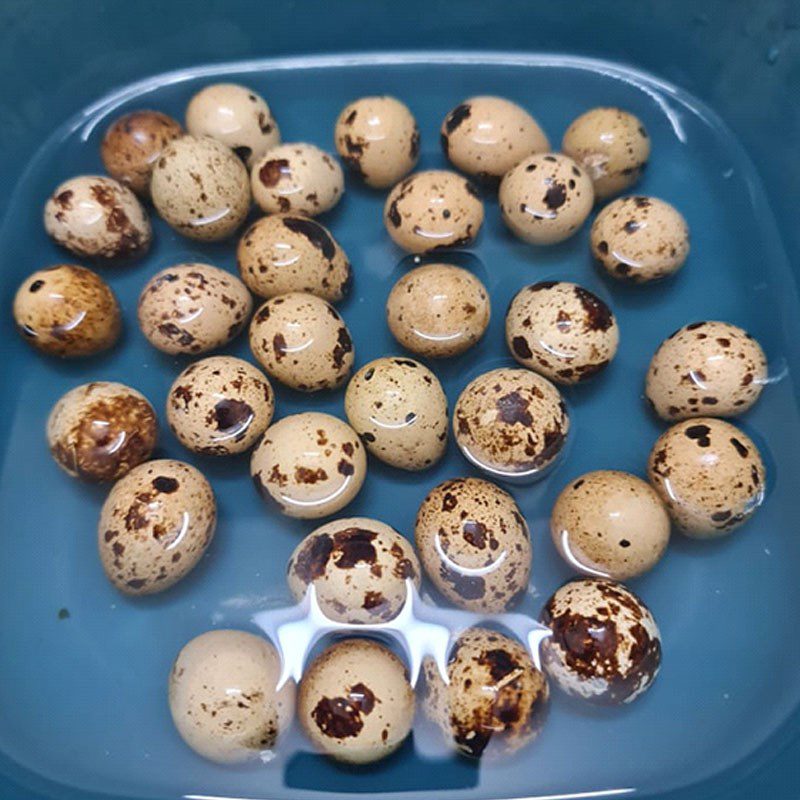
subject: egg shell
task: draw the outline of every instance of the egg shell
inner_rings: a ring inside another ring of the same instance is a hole
[[[348,384],[345,396],[345,412],[350,424],[362,438],[368,451],[378,459],[392,466],[411,471],[426,469],[440,460],[446,451],[448,423],[447,412],[447,399],[438,378],[426,367],[413,359],[386,357],[369,362],[354,375]]]
[[[765,495],[766,471],[758,449],[751,439],[737,427],[720,419],[706,417],[686,420],[675,424],[661,435],[652,448],[648,463],[648,478],[667,508],[674,522],[686,535],[697,538],[721,537],[740,526],[751,517],[762,503]]]
[[[366,476],[367,464],[365,451],[356,432],[342,420],[327,414],[315,412],[305,412],[283,418],[271,426],[253,452],[251,460],[251,475],[256,488],[262,497],[270,506],[291,517],[311,519],[330,515],[344,508],[358,493]]]
[[[98,546],[102,565],[110,582],[123,593],[135,595],[151,594],[165,590],[187,575],[198,563],[212,540],[216,524],[216,505],[212,489],[205,477],[194,467],[179,461],[165,459],[146,462],[134,468],[114,485],[102,507],[98,529]]]
[[[93,382],[73,388],[62,396],[53,407],[48,418],[46,432],[49,449],[57,464],[69,474],[87,481],[108,481],[117,480],[150,457],[157,440],[157,421],[155,411],[145,397],[135,389],[119,383]]]

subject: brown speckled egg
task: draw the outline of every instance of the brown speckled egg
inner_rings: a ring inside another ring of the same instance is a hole
[[[661,643],[659,630],[650,611],[640,599],[621,584],[598,578],[584,578],[567,583],[555,592],[542,611],[541,621],[552,630],[552,636],[543,641],[543,664],[549,676],[564,692],[598,704],[615,704],[632,702],[649,688],[656,676],[661,663]]]
[[[569,566],[586,574],[618,580],[626,580],[640,575],[653,568],[665,553],[670,537],[670,518],[658,495],[648,483],[633,475],[621,471],[603,470],[584,474],[565,487],[557,498],[550,519],[550,531],[556,549]]]
[[[148,281],[141,293],[138,304],[138,319],[142,332],[153,346],[166,353],[198,354],[221,347],[236,337],[247,323],[252,309],[252,299],[245,285],[235,276],[214,266],[198,263],[183,263],[161,270]]]
[[[653,197],[633,196],[617,199],[602,209],[593,223],[591,231],[591,248],[594,257],[612,277],[636,283],[641,283],[658,280],[677,272],[683,265],[690,250],[688,226],[682,215],[670,204]]]
[[[618,108],[600,107],[588,111],[573,121],[565,133],[562,143],[562,151],[580,164],[589,174],[594,183],[596,197],[600,199],[610,197],[623,191],[638,181],[647,165],[650,153],[650,139],[641,121],[634,115]]]
[[[113,486],[102,508],[98,528],[98,544],[101,561],[107,576],[115,587],[126,594],[151,594],[165,590],[181,579],[195,567],[211,542],[216,524],[216,505],[212,489],[205,477],[194,467],[179,461],[166,459],[146,462],[133,469]]]
[[[441,142],[444,153],[456,168],[480,179],[495,182],[523,159],[535,153],[550,151],[550,146],[547,137],[533,117],[520,106],[504,98],[493,96],[479,96],[467,99],[447,114],[441,128]]]
[[[507,609],[527,588],[531,569],[532,551],[528,527],[512,496],[490,482],[475,478],[459,478],[446,481],[430,491],[418,510],[415,528],[415,542],[428,577],[442,594],[458,606],[477,612],[498,613]]]
[[[167,144],[183,135],[183,129],[177,121],[167,115],[157,111],[147,110],[137,110],[117,118],[107,130],[101,144],[101,157],[105,168],[112,177],[128,187],[138,195],[145,198],[150,196],[150,183],[153,167]]]
[[[255,357],[269,375],[284,384],[300,391],[311,392],[336,388],[348,378],[353,363],[354,351],[351,336],[341,316],[328,302],[311,294],[293,293],[272,298],[264,303],[253,317],[250,327],[250,346]]]
[[[648,474],[650,481],[666,506],[675,524],[688,536],[702,538],[721,536],[740,526],[753,515],[764,499],[766,471],[757,447],[747,435],[735,426],[723,420],[705,417],[686,420],[674,425],[661,435],[653,447],[648,464]]]
[[[229,455],[243,452],[252,447],[271,422],[275,403],[274,395],[268,379],[251,363],[229,356],[214,356],[191,364],[177,377],[170,389],[166,404],[166,413],[168,424],[181,443],[192,451],[209,455]]]
[[[389,235],[398,246],[411,253],[422,253],[444,248],[470,245],[477,236],[483,222],[484,214],[483,204],[475,187],[466,179],[454,172],[439,170],[432,170],[415,173],[403,180],[393,188],[387,198],[384,209],[384,222]]]
[[[339,202],[344,191],[344,177],[341,167],[334,157],[313,145],[305,143],[287,143],[271,149],[254,164],[251,171],[251,182],[253,197],[258,206],[266,213],[290,212],[308,216],[315,216],[331,209]]]
[[[451,745],[461,753],[472,758],[496,758],[511,754],[534,740],[538,735],[546,719],[549,699],[549,688],[544,674],[536,668],[527,649],[517,641],[490,629],[470,628],[457,639],[449,655],[447,670],[449,685],[444,683],[432,659],[426,658],[423,665],[426,680],[424,708],[428,717],[435,722]]]
[[[705,321],[690,324],[676,331],[661,344],[652,359],[646,378],[646,396],[655,412],[664,419],[670,421],[702,416],[735,416],[749,409],[758,400],[767,379],[767,362],[764,352],[758,342],[743,329],[726,322]]]
[[[303,677],[298,694],[298,718],[303,729],[314,745],[327,755],[344,762],[359,764],[375,762],[387,756],[398,748],[411,730],[415,707],[414,692],[409,682],[407,670],[399,659],[387,648],[373,641],[364,639],[347,639],[333,644],[311,663]]]
[[[367,463],[365,451],[355,431],[342,420],[324,413],[306,412],[282,418],[271,426],[253,452],[251,460],[251,475],[257,489],[268,504],[290,517],[311,519],[330,515],[344,508],[358,493],[366,477]]]
[[[279,129],[265,100],[249,88],[232,83],[220,83],[207,86],[193,96],[186,110],[186,126],[189,133],[195,136],[209,136],[227,146],[250,168],[265,152],[281,143]]]
[[[276,692],[280,669],[280,658],[274,646],[264,638],[243,631],[222,629],[209,631],[193,639],[183,647],[173,665],[169,679],[169,705],[173,721],[180,735],[187,745],[203,757],[219,763],[236,763],[258,758],[265,760],[272,755],[281,734],[290,726],[294,714],[295,686],[291,680]]]
[[[383,522],[366,518],[346,518],[324,524],[303,539],[291,556],[287,572],[288,585],[298,602],[304,597],[309,584],[313,582],[320,607],[329,618],[353,624],[381,622],[396,617],[406,598],[406,580],[411,579],[418,588],[420,581],[420,566],[411,544],[395,530]]]
[[[616,354],[619,340],[619,329],[614,315],[605,302],[588,290],[569,282],[545,281],[524,287],[512,300],[506,316],[506,342],[514,358],[521,364],[561,384],[573,384],[588,379],[606,367]]]
[[[250,185],[246,168],[230,148],[209,137],[197,137],[188,135],[167,144],[155,165],[151,181],[151,193],[154,206],[162,218],[178,233],[191,239],[203,241],[217,241],[231,236],[245,220],[251,205]]]
[[[388,325],[395,339],[403,346],[414,353],[431,358],[443,358],[460,354],[480,340],[489,324],[491,311],[488,292],[482,282],[466,269],[444,263],[424,265],[411,270],[398,280],[389,294],[386,309]]]
[[[110,287],[100,276],[88,269],[74,265],[60,264],[31,273],[22,284],[16,294],[13,305],[13,314],[18,331],[31,346],[46,354],[65,357],[87,356],[107,350],[114,345],[119,337],[122,325],[119,305]]]
[[[546,469],[555,463],[564,446],[570,425],[566,407],[557,388],[544,377],[524,369],[501,368],[479,375],[463,390],[457,401],[453,415],[453,428],[456,441],[465,457],[476,466],[495,477],[514,482],[529,482],[543,477]]]
[[[386,188],[393,185],[413,169],[418,160],[420,137],[415,118],[407,106],[391,96],[372,96],[361,98],[344,107],[337,120],[334,135],[337,152],[347,167],[368,185],[374,188]]]
[[[427,367],[410,359],[386,357],[369,362],[354,375],[348,384],[345,396],[345,411],[350,424],[362,438],[368,451],[382,461],[392,466],[412,471],[424,469],[439,461],[445,452],[447,444],[447,399],[438,379]]]
[[[91,481],[108,481],[117,480],[150,457],[157,439],[157,420],[153,408],[141,393],[123,384],[106,382],[92,382],[74,388],[63,395],[51,410],[47,423],[47,438],[50,451],[59,466],[72,476]]]
[[[59,185],[46,203],[44,211],[44,227],[55,242],[79,256],[102,260],[141,257],[150,248],[152,231],[146,212],[134,193],[126,186],[111,178],[88,175],[72,178]]]
[[[237,251],[238,266],[242,278],[253,293],[266,299],[292,292],[304,292],[318,296],[332,303],[342,300],[348,294],[352,281],[352,269],[346,254],[328,230],[316,221],[303,216],[275,214],[259,219],[246,231],[240,240]]]

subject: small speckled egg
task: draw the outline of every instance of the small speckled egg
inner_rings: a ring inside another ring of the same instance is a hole
[[[183,129],[177,121],[167,115],[157,111],[147,110],[137,110],[117,118],[107,130],[101,144],[101,156],[105,169],[114,178],[142,197],[149,197],[151,175],[155,164],[167,144],[183,135]]]
[[[443,151],[456,168],[480,179],[495,182],[523,159],[535,153],[550,151],[550,146],[547,137],[533,117],[520,106],[504,98],[492,96],[479,96],[467,99],[447,114],[441,128],[441,141]]]
[[[44,227],[53,241],[80,256],[102,260],[141,257],[150,248],[152,231],[146,212],[134,193],[130,189],[112,178],[88,175],[72,178],[59,185],[46,203],[44,211]]]
[[[135,595],[151,594],[165,590],[187,575],[198,563],[212,540],[216,524],[216,505],[212,489],[205,477],[193,466],[179,461],[166,459],[146,462],[136,467],[114,484],[102,508],[98,529],[98,547],[103,568],[112,584],[123,593]]]
[[[512,300],[506,316],[506,342],[514,358],[521,364],[561,384],[573,384],[588,379],[606,367],[616,354],[619,340],[619,329],[614,315],[608,306],[593,293],[575,284],[567,282],[545,281],[524,287]]]
[[[565,133],[562,143],[562,151],[580,164],[589,174],[594,184],[596,198],[601,199],[618,194],[637,182],[645,169],[650,155],[650,139],[641,121],[634,115],[618,108],[600,107],[588,111],[573,121]]]
[[[164,269],[152,277],[143,289],[138,302],[138,319],[142,332],[151,344],[161,351],[172,354],[198,354],[223,346],[236,337],[247,323],[252,309],[252,298],[246,287],[238,278],[223,270],[207,264],[183,263]]]
[[[186,126],[189,133],[195,136],[208,136],[228,146],[249,168],[270,149],[280,144],[280,131],[264,98],[246,87],[229,83],[208,85],[193,96],[186,110]]]
[[[368,185],[374,188],[386,188],[393,185],[413,169],[417,162],[419,154],[420,135],[414,116],[405,104],[391,96],[373,96],[361,98],[351,103],[343,109],[337,120],[334,135],[337,152],[348,168]]]
[[[193,639],[182,648],[171,670],[168,693],[170,710],[174,724],[185,743],[201,756],[219,763],[236,763],[269,756],[274,750],[282,733],[290,726],[294,714],[295,686],[291,680],[276,692],[280,669],[280,658],[274,646],[262,637],[236,630],[220,629],[207,632]]]
[[[107,350],[116,343],[122,327],[120,308],[112,290],[102,278],[90,270],[76,265],[59,264],[33,273],[22,283],[16,294],[13,305],[13,314],[18,331],[31,346],[46,354],[65,357],[87,356]]]
[[[347,639],[333,644],[312,662],[302,679],[298,695],[298,718],[303,729],[313,744],[326,754],[340,761],[358,764],[375,762],[387,756],[398,748],[411,730],[415,708],[414,695],[405,666],[389,649],[373,641],[362,639]]]
[[[556,548],[567,564],[585,574],[619,580],[627,580],[649,571],[664,556],[670,537],[670,518],[658,495],[648,483],[633,475],[619,471],[603,470],[584,474],[564,488],[555,503],[550,520],[551,535]]]
[[[332,303],[340,301],[348,294],[352,281],[352,269],[346,254],[328,230],[316,221],[303,216],[275,214],[258,219],[243,235],[237,248],[237,260],[241,277],[253,293],[266,299],[292,292],[304,292],[318,296]]]
[[[680,422],[665,431],[653,446],[648,463],[648,474],[650,481],[666,506],[675,524],[687,535],[696,538],[719,537],[740,526],[753,515],[764,499],[766,471],[757,447],[745,433],[730,423],[714,418],[696,418]]]
[[[269,375],[284,384],[300,391],[311,392],[336,388],[346,380],[352,368],[354,352],[351,336],[343,320],[334,307],[321,298],[305,293],[291,293],[270,299],[261,306],[253,317],[250,327],[250,346],[255,357]]]
[[[377,458],[391,466],[413,471],[424,469],[439,461],[445,452],[447,444],[447,399],[438,378],[427,367],[413,360],[387,357],[370,362],[360,369],[349,382],[345,396],[345,411],[350,424],[362,438],[368,451]]]
[[[499,192],[499,201],[503,219],[508,228],[519,238],[531,244],[548,245],[560,242],[575,234],[584,223],[593,206],[594,194],[591,179],[571,158],[560,154],[547,153],[531,155],[505,174],[501,182]]]
[[[287,572],[288,585],[298,602],[303,598],[310,583],[314,584],[320,606],[329,618],[353,624],[381,622],[396,617],[406,598],[406,580],[411,579],[419,588],[420,566],[411,544],[393,528],[379,521],[366,518],[346,518],[324,524],[303,539],[291,556]]]
[[[217,241],[231,236],[245,220],[251,205],[250,185],[246,168],[230,148],[209,137],[196,137],[187,135],[168,144],[157,161],[151,178],[151,194],[154,205],[160,216],[178,233],[191,239],[203,241]]]
[[[251,460],[251,474],[254,483],[264,500],[287,516],[310,519],[323,517],[341,510],[357,495],[366,477],[367,467],[366,454],[357,434],[351,427],[338,418],[318,412],[305,412],[283,418],[271,426],[253,452]]]
[[[479,375],[463,390],[454,408],[453,427],[456,441],[463,454],[471,463],[495,477],[514,482],[528,482],[539,479],[561,454],[568,435],[570,424],[566,407],[557,388],[544,377],[524,369],[501,368]]]
[[[671,205],[656,198],[640,196],[618,198],[602,209],[593,223],[591,231],[591,248],[594,257],[612,277],[636,283],[641,283],[658,280],[677,272],[683,265],[690,250],[688,226],[682,215]]]
[[[432,170],[412,174],[394,187],[387,198],[384,209],[384,222],[389,235],[398,246],[411,253],[422,253],[444,248],[470,245],[475,240],[483,223],[484,213],[483,204],[475,187],[466,179],[454,172],[439,170]]]
[[[476,612],[497,613],[504,611],[527,589],[531,569],[532,551],[528,527],[512,496],[490,482],[475,478],[459,478],[446,481],[431,490],[419,508],[415,526],[415,542],[427,575],[439,591],[456,605]]]
[[[157,433],[156,415],[151,405],[141,393],[123,384],[106,382],[92,382],[74,388],[63,395],[50,412],[46,428],[48,445],[55,460],[69,475],[90,481],[110,481],[118,479],[149,458],[156,443]]]
[[[386,309],[388,325],[395,339],[403,346],[414,353],[431,358],[442,358],[461,354],[480,340],[489,324],[491,311],[488,292],[482,282],[468,270],[448,264],[428,264],[413,269],[400,278],[389,293]]]
[[[432,659],[426,657],[423,668],[426,679],[424,709],[457,751],[473,758],[496,758],[511,754],[534,740],[538,735],[546,719],[549,701],[549,688],[543,672],[536,668],[527,649],[517,641],[490,629],[470,628],[457,639],[449,655],[447,670],[449,685],[444,683]]]
[[[767,364],[765,354],[758,342],[744,330],[730,323],[711,321],[691,323],[676,331],[659,346],[649,366],[646,381],[646,396],[655,412],[664,419],[670,421],[702,416],[735,416],[749,409],[758,400],[767,379]]]
[[[584,578],[567,583],[555,592],[542,610],[541,621],[552,630],[552,636],[544,640],[542,647],[543,664],[549,677],[566,693],[594,703],[608,705],[632,702],[649,688],[656,676],[661,663],[661,641],[659,631],[650,611],[640,599],[621,584],[599,578]]]
[[[339,202],[344,191],[344,177],[341,167],[334,157],[313,145],[305,143],[287,143],[271,149],[254,164],[251,171],[251,182],[253,199],[265,213],[290,212],[312,217],[330,210]]]
[[[268,379],[256,367],[245,361],[229,356],[214,356],[191,364],[177,377],[170,389],[166,404],[166,413],[168,424],[181,443],[192,451],[209,455],[229,455],[243,452],[252,447],[271,422],[275,403],[274,395]]]

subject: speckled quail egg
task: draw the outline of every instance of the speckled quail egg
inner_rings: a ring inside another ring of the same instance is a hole
[[[606,303],[587,289],[569,282],[544,281],[523,288],[512,300],[506,316],[506,342],[514,358],[521,364],[561,384],[573,384],[588,379],[606,367],[616,354],[619,340],[619,329],[614,315]]]
[[[719,419],[706,417],[686,420],[674,425],[661,435],[653,447],[648,464],[649,479],[663,501],[676,525],[688,536],[699,538],[719,537],[740,526],[753,515],[764,499],[766,472],[758,448],[746,434],[734,425]]]
[[[519,105],[501,97],[491,96],[478,96],[467,99],[448,113],[441,126],[441,141],[443,151],[456,168],[480,179],[495,182],[523,159],[535,153],[550,151],[550,145],[547,137],[533,117]]]
[[[622,584],[600,578],[584,578],[567,583],[555,592],[542,610],[541,621],[552,630],[552,636],[545,639],[542,646],[543,664],[549,676],[564,692],[598,704],[615,704],[632,702],[650,687],[658,672],[661,660],[661,642],[659,630],[651,613],[642,601]]]
[[[303,729],[313,744],[326,754],[340,761],[359,764],[374,762],[387,756],[399,747],[411,730],[415,708],[414,695],[405,666],[389,649],[375,642],[364,639],[347,639],[333,644],[311,663],[301,682],[298,695],[298,718]]]
[[[274,393],[266,376],[248,362],[229,356],[214,356],[191,364],[176,378],[169,391],[166,404],[166,415],[169,426],[183,445],[196,452],[211,455],[230,455],[246,451],[255,443],[271,422],[275,404]]]
[[[503,219],[508,228],[519,238],[531,244],[548,245],[560,242],[575,234],[584,223],[593,206],[594,194],[591,179],[571,158],[560,154],[547,153],[530,156],[506,173],[501,182],[499,190],[499,202]]]
[[[446,481],[430,491],[418,510],[415,527],[415,542],[424,568],[431,581],[442,594],[458,606],[478,612],[497,613],[504,611],[527,589],[531,569],[532,551],[528,527],[512,496],[490,482],[475,478],[459,478]]]
[[[251,460],[251,474],[254,483],[264,500],[287,516],[311,519],[330,515],[342,509],[357,495],[366,477],[367,463],[365,451],[355,431],[342,420],[324,413],[306,412],[282,418],[271,426],[253,452]]]
[[[406,598],[406,580],[411,579],[418,588],[420,581],[420,566],[412,546],[401,534],[385,523],[367,518],[345,518],[324,524],[303,539],[294,551],[288,564],[287,577],[292,594],[299,601],[303,598],[310,583],[314,584],[319,604],[328,618],[353,624],[381,622],[396,617]]]
[[[546,719],[549,701],[549,688],[543,672],[537,669],[525,647],[517,641],[490,629],[470,628],[457,639],[449,654],[447,670],[449,685],[444,683],[432,659],[426,658],[423,665],[426,680],[424,708],[428,717],[434,721],[454,748],[464,755],[476,758],[494,758],[510,754],[535,740]]]
[[[384,209],[384,222],[389,235],[398,246],[411,253],[422,253],[444,248],[469,245],[475,240],[483,223],[484,213],[483,204],[475,187],[466,179],[454,172],[439,170],[417,172],[403,180],[392,189],[387,198]]]
[[[391,96],[372,96],[361,98],[344,107],[337,120],[334,135],[337,152],[347,167],[368,185],[374,188],[386,188],[393,185],[413,169],[418,160],[420,137],[415,118],[407,106]]]
[[[217,241],[231,236],[245,220],[251,205],[250,185],[246,168],[230,148],[209,137],[197,137],[187,135],[168,144],[162,152],[154,167],[150,186],[153,203],[160,216],[178,233],[191,239],[203,241]]]
[[[341,167],[334,157],[313,145],[305,143],[287,143],[271,149],[254,164],[251,171],[251,183],[253,199],[265,213],[289,212],[314,217],[331,209],[339,202],[344,191],[344,177]]]
[[[245,285],[235,276],[214,266],[198,263],[183,263],[161,270],[148,281],[141,293],[138,304],[138,319],[142,332],[153,346],[166,353],[198,354],[223,346],[236,337],[247,323],[252,309],[252,298]]]
[[[290,726],[294,714],[295,686],[291,680],[276,692],[280,669],[280,658],[274,646],[262,637],[236,630],[218,629],[197,636],[182,648],[173,665],[169,679],[169,705],[173,721],[181,737],[190,748],[207,759],[222,763],[235,763],[264,757],[273,751],[281,734]]]
[[[482,282],[468,270],[453,265],[441,263],[424,265],[411,270],[398,280],[389,294],[386,309],[388,325],[395,339],[403,346],[414,353],[431,358],[443,358],[457,355],[464,352],[481,339],[489,324],[491,311],[488,292]]]
[[[76,265],[60,264],[31,273],[19,287],[13,303],[13,314],[17,329],[25,340],[36,349],[46,354],[65,357],[87,356],[107,350],[116,343],[122,327],[120,309],[114,293],[105,281],[91,270]]]
[[[354,375],[348,384],[345,396],[345,412],[351,425],[361,437],[369,453],[391,466],[413,471],[427,468],[441,459],[447,447],[447,399],[438,378],[427,367],[411,359],[386,357],[369,362]]]
[[[115,587],[126,594],[151,594],[165,590],[187,575],[198,563],[212,540],[216,524],[216,505],[212,489],[205,477],[194,466],[178,461],[165,459],[146,462],[136,467],[114,484],[102,508],[98,529],[98,544],[101,561],[107,576]]]
[[[335,388],[341,385],[350,374],[354,357],[353,343],[346,325],[336,310],[326,301],[313,295],[304,293],[292,293],[272,298],[265,302],[254,315],[250,327],[250,346],[255,357],[269,375],[284,384],[300,391],[311,392]]]
[[[453,428],[456,441],[463,454],[471,463],[495,477],[514,482],[529,482],[541,478],[562,452],[570,426],[568,411],[557,388],[544,377],[524,369],[500,368],[477,376],[462,392],[457,401],[453,415]]]
[[[591,248],[594,257],[612,277],[636,283],[641,283],[658,280],[677,272],[685,263],[690,248],[688,227],[684,218],[673,206],[657,198],[640,196],[618,198],[602,209],[593,223],[591,231]]]
[[[666,551],[670,534],[670,518],[658,495],[649,484],[634,475],[614,470],[602,470],[584,474],[566,486],[559,495],[551,513],[550,530],[554,545],[567,564],[585,574],[625,581],[642,574],[653,568]]]
[[[79,256],[103,260],[139,257],[148,251],[152,238],[152,231],[146,212],[134,193],[126,186],[111,178],[88,175],[73,178],[60,184],[46,202],[44,213],[45,229],[55,242]]]
[[[701,416],[735,416],[747,410],[758,400],[767,379],[767,364],[765,354],[758,342],[743,329],[726,322],[704,321],[690,324],[676,331],[659,346],[649,366],[646,381],[646,396],[654,410],[663,419],[671,421]]]
[[[123,384],[106,382],[92,382],[74,388],[66,393],[56,402],[49,415],[46,429],[48,445],[55,460],[69,475],[91,481],[106,481],[117,480],[150,457],[157,439],[157,420],[153,408],[141,393]]]
[[[107,130],[101,144],[101,156],[105,169],[114,178],[142,197],[150,197],[150,182],[154,165],[168,143],[183,135],[183,130],[180,124],[171,117],[158,111],[148,110],[137,110],[117,118]]]
[[[249,168],[270,149],[280,143],[279,129],[265,100],[259,95],[247,87],[229,83],[220,83],[207,86],[195,94],[190,101],[186,111],[186,126],[189,133],[195,136],[209,136],[228,146]]]
[[[238,266],[242,278],[253,293],[266,299],[292,292],[304,292],[318,296],[332,303],[342,300],[348,294],[352,281],[352,269],[345,252],[327,229],[316,221],[303,216],[275,214],[258,219],[243,235],[237,249]]]

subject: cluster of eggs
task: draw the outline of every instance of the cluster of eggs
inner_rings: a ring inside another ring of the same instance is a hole
[[[109,176],[79,176],[59,185],[45,205],[44,226],[54,240],[75,255],[102,264],[145,255],[153,239],[146,202],[177,232],[199,242],[227,239],[242,226],[254,202],[265,213],[242,233],[236,250],[240,277],[206,263],[178,263],[150,277],[137,303],[139,327],[151,345],[166,353],[197,357],[224,346],[246,329],[257,365],[225,355],[206,356],[185,366],[168,392],[165,419],[181,444],[195,453],[223,456],[251,451],[251,479],[271,510],[293,517],[315,520],[338,513],[357,495],[366,478],[369,455],[399,470],[424,470],[442,459],[451,433],[465,458],[490,478],[517,484],[539,479],[556,463],[570,434],[570,416],[558,387],[588,380],[615,358],[620,334],[615,314],[601,298],[573,282],[548,281],[522,287],[504,318],[508,350],[519,365],[478,374],[459,395],[449,421],[446,395],[433,370],[407,355],[381,357],[356,370],[352,336],[336,307],[352,284],[352,266],[338,241],[313,217],[334,207],[344,192],[344,175],[337,158],[308,143],[284,143],[265,99],[246,87],[218,83],[195,94],[186,111],[186,128],[159,111],[137,111],[115,120],[103,139],[101,157]],[[672,424],[651,449],[647,481],[620,471],[595,471],[574,480],[561,491],[549,520],[554,547],[581,577],[559,588],[546,604],[540,618],[553,632],[543,646],[543,672],[520,643],[489,628],[473,628],[460,635],[449,655],[447,682],[426,662],[426,711],[455,749],[473,757],[516,750],[538,735],[550,695],[546,675],[564,691],[595,702],[630,702],[650,686],[660,666],[661,638],[651,612],[621,581],[642,575],[664,556],[672,525],[693,537],[728,533],[752,515],[765,495],[765,468],[754,442],[724,417],[739,415],[755,403],[766,380],[766,357],[755,339],[734,324],[706,321],[686,325],[661,344],[649,366],[644,394],[657,415]],[[447,114],[440,130],[443,152],[457,170],[414,171],[421,141],[416,121],[404,103],[386,96],[361,98],[343,109],[333,131],[337,153],[351,173],[375,189],[388,189],[383,220],[391,240],[411,254],[428,253],[473,243],[484,221],[482,192],[497,191],[502,219],[514,235],[537,246],[558,243],[579,231],[595,204],[631,188],[647,165],[651,144],[641,120],[619,108],[594,108],[570,124],[558,153],[527,111],[499,97],[471,97]],[[350,638],[331,645],[308,668],[299,686],[276,688],[280,656],[267,640],[242,631],[216,630],[195,638],[180,651],[169,680],[169,703],[178,732],[193,749],[214,761],[240,761],[270,748],[296,715],[312,742],[334,758],[359,764],[381,758],[400,746],[413,725],[415,701],[406,666],[387,648],[367,638]],[[312,582],[327,616],[354,626],[392,619],[404,602],[407,579],[419,585],[424,575],[447,602],[486,615],[506,611],[528,587],[532,561],[530,531],[513,497],[489,479],[466,477],[447,480],[430,490],[416,514],[415,545],[378,519],[346,518],[323,523],[298,544],[287,565],[288,588],[299,600]],[[115,481],[99,515],[98,546],[103,569],[116,588],[132,596],[164,591],[199,562],[214,535],[217,513],[212,486],[195,467],[177,460],[151,459],[157,439],[157,413],[141,392],[119,383],[95,382],[74,388],[57,401],[46,424],[50,451],[64,471],[88,481]],[[472,271],[432,258],[404,274],[389,291],[385,317],[397,342],[416,356],[439,360],[461,354],[481,340],[490,320],[490,294]],[[21,335],[40,352],[66,357],[91,355],[112,347],[121,333],[121,312],[113,291],[94,271],[66,262],[31,274],[15,295],[14,314]],[[662,279],[680,270],[689,253],[688,226],[674,206],[654,197],[624,196],[602,207],[591,228],[591,253],[612,278],[637,284]],[[345,388],[345,420],[309,411],[274,420],[273,380],[304,393]]]

